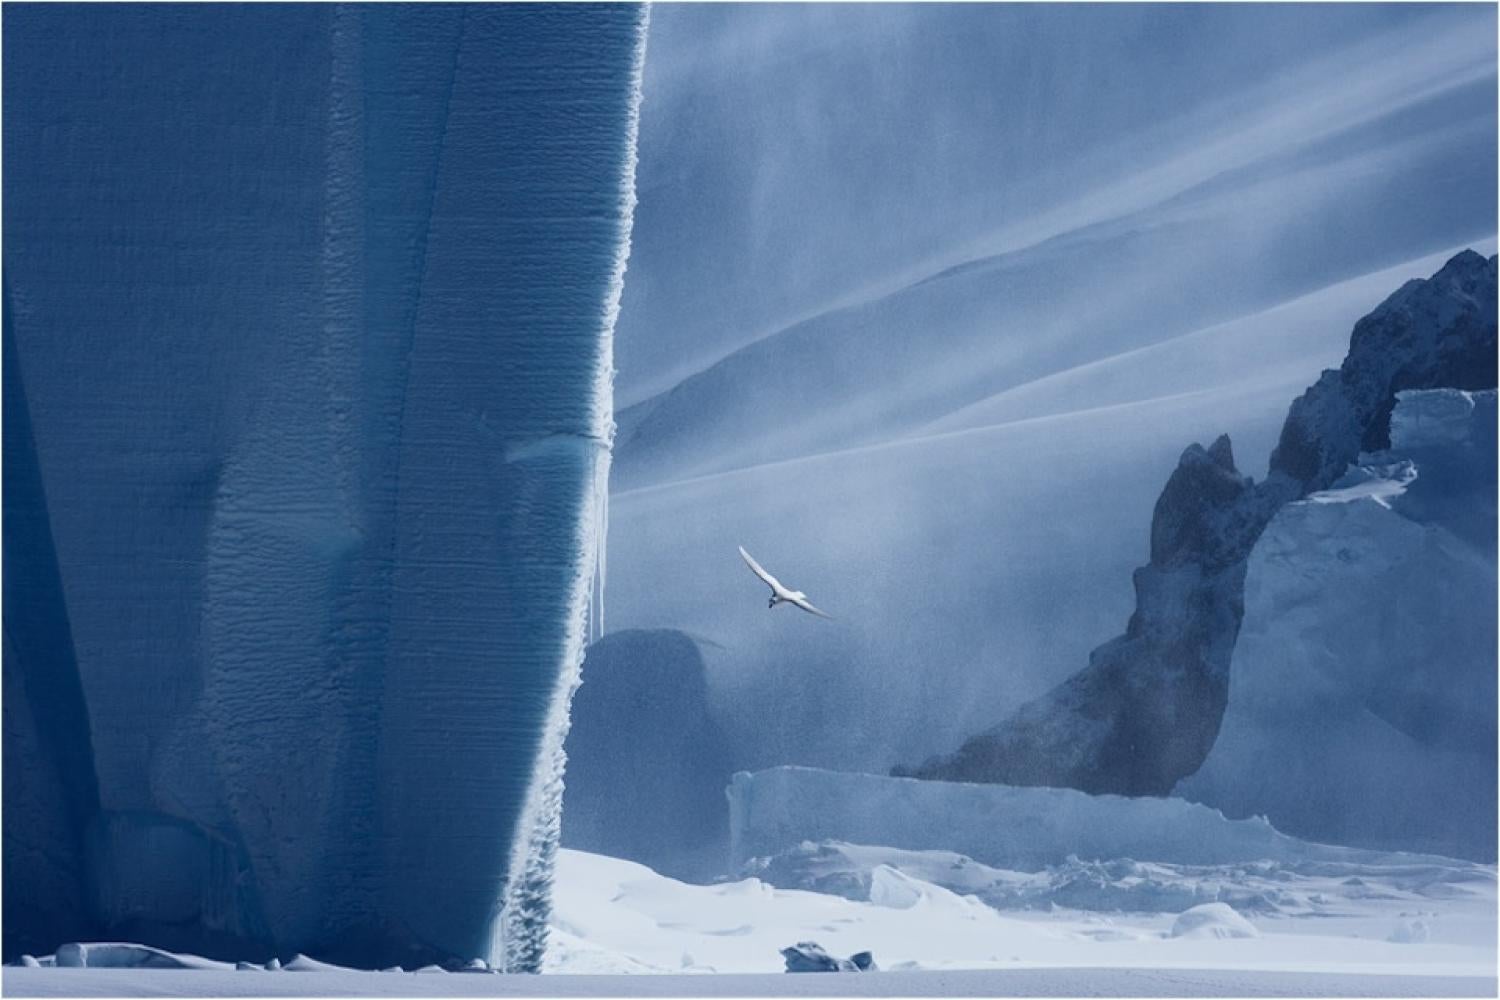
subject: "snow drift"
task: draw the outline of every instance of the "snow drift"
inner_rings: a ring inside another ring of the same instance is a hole
[[[364,966],[485,958],[518,970],[539,964],[560,794],[561,749],[599,547],[612,424],[611,337],[628,241],[644,12],[635,5],[576,11],[544,6],[149,6],[39,7],[7,13],[5,36],[6,638],[6,951],[60,931],[46,907],[73,906],[103,934],[212,955],[307,951]],[[24,373],[26,419],[12,419],[11,371]],[[30,433],[36,468],[11,480],[13,452],[23,461]],[[42,802],[42,785],[60,773],[65,802]],[[23,874],[39,855],[56,860],[56,876]]]

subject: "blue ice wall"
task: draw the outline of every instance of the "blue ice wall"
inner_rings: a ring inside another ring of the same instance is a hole
[[[87,901],[88,888],[86,831],[97,816],[98,802],[86,708],[80,683],[29,419],[24,381],[16,356],[8,295],[4,303],[3,416],[3,619],[3,817],[4,951],[37,951],[56,938],[91,936],[94,928]]]
[[[97,858],[92,907],[106,931],[175,947],[238,954],[302,951],[366,965],[485,958],[524,970],[540,960],[567,701],[577,674],[598,546],[612,416],[610,340],[628,242],[644,12],[636,6],[412,5],[30,6],[7,11],[4,39],[7,337],[15,340],[61,587],[44,612],[71,634],[97,774],[99,813],[84,832]],[[42,662],[7,645],[7,668],[30,681]]]

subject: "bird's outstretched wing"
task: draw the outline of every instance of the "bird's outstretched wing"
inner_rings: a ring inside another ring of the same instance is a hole
[[[738,546],[739,551],[742,557],[754,574],[774,590],[781,593],[784,589],[777,579],[762,568],[750,554],[742,546]]]
[[[830,620],[835,620],[832,616],[822,611],[814,606],[804,598],[794,598],[790,602],[803,610],[823,618]]]

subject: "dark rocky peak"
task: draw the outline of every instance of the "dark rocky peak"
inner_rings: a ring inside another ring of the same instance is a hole
[[[1195,443],[1186,449],[1155,506],[1151,530],[1150,560],[1153,565],[1166,566],[1186,561],[1218,563],[1221,559],[1218,541],[1224,526],[1224,512],[1235,504],[1252,485],[1252,481],[1239,473],[1235,467],[1230,439],[1222,434],[1208,450]]]
[[[1284,504],[1331,486],[1363,452],[1386,448],[1397,391],[1449,387],[1471,390],[1496,386],[1496,260],[1465,250],[1429,279],[1408,282],[1355,326],[1348,355],[1339,370],[1327,370],[1291,406],[1265,480],[1257,485],[1236,470],[1229,437],[1187,448],[1154,507],[1150,562],[1133,573],[1137,603],[1124,634],[1093,650],[1088,666],[950,754],[893,773],[929,779],[1070,787],[1093,793],[1163,795],[1200,767],[1216,740],[1227,701],[1230,662],[1242,620],[1246,560],[1261,534]]]
[[[1397,391],[1448,387],[1473,391],[1496,385],[1496,257],[1485,258],[1469,249],[1455,256],[1429,279],[1409,281],[1354,326],[1348,354],[1340,369],[1324,371],[1318,381],[1293,403],[1271,462],[1271,471],[1284,473],[1299,481],[1304,493],[1328,488],[1362,452],[1389,448],[1389,422]]]

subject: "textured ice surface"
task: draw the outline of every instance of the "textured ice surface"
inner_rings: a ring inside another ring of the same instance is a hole
[[[839,840],[911,850],[949,850],[991,866],[1033,870],[1075,857],[1087,860],[1123,858],[1199,865],[1252,861],[1371,861],[1382,854],[1304,841],[1282,834],[1262,818],[1230,820],[1217,810],[1175,798],[1096,796],[1069,789],[954,783],[780,766],[760,772],[736,774],[730,787],[731,853],[736,863],[785,851],[805,841]]]
[[[1108,913],[1058,907],[999,911],[968,895],[942,888],[919,875],[888,869],[887,884],[900,887],[879,897],[850,898],[770,885],[755,877],[712,886],[689,885],[664,878],[637,864],[565,850],[561,857],[554,941],[547,955],[546,972],[770,972],[784,968],[779,950],[800,941],[814,940],[834,956],[870,950],[884,975],[916,970],[1066,966],[1283,969],[1493,974],[1495,923],[1493,869],[1466,885],[1468,890],[1443,899],[1410,892],[1359,898],[1353,885],[1297,918],[1266,913],[1238,913],[1259,937],[1172,936],[1171,930],[1180,913]],[[1419,946],[1386,941],[1397,921],[1424,918],[1442,931]],[[1288,875],[1285,883],[1294,890],[1327,889],[1348,873]],[[699,994],[713,995],[715,982],[703,979]]]
[[[1051,911],[1058,909],[1112,913],[1178,913],[1206,903],[1223,903],[1251,917],[1278,916],[1327,920],[1378,899],[1419,909],[1437,900],[1471,899],[1477,907],[1494,895],[1495,867],[1436,857],[1367,854],[1342,861],[1274,861],[1266,859],[1207,865],[1138,861],[1128,858],[1087,860],[1071,857],[1032,872],[994,866],[948,850],[905,850],[835,841],[807,842],[775,855],[751,860],[741,870],[779,888],[812,890],[858,900],[871,899],[888,892],[892,872],[978,900],[1001,911]]]
[[[100,919],[108,932],[211,954],[302,950],[371,966],[481,956],[526,969],[539,962],[558,807],[562,741],[598,560],[612,423],[610,330],[618,304],[632,199],[633,125],[645,29],[641,8],[464,5],[34,8],[8,13],[5,34],[6,337],[19,359],[46,509],[29,514],[51,524],[60,590],[27,589],[29,634],[6,646],[7,695],[18,670],[30,696],[82,684],[100,794],[81,830],[94,844]],[[26,424],[6,419],[7,515],[12,455]],[[28,570],[45,583],[42,536],[29,534]],[[61,643],[38,644],[44,631],[70,633],[77,664]],[[7,584],[7,629],[22,616]],[[7,943],[25,924],[7,910]]]
[[[1167,995],[1191,982],[1197,995],[1318,994],[1352,991],[1351,983],[1322,976],[1360,974],[1365,996],[1386,993],[1405,982],[1407,996],[1458,991],[1459,982],[1403,979],[1417,974],[1485,977],[1461,982],[1478,996],[1494,983],[1495,883],[1493,866],[1249,865],[1177,870],[1183,881],[1198,880],[1203,903],[1218,889],[1271,888],[1300,901],[1299,909],[1238,911],[1254,936],[1172,935],[1180,911],[1091,912],[1063,901],[998,912],[961,888],[941,886],[938,859],[885,848],[841,846],[847,857],[881,858],[881,898],[850,897],[769,885],[756,877],[709,887],[679,883],[632,862],[567,850],[559,852],[554,923],[542,980],[443,973],[440,969],[364,973],[336,970],[298,956],[283,967],[311,973],[287,975],[253,966],[233,973],[5,968],[6,995],[42,992],[119,995],[171,989],[203,995],[340,994],[369,995],[774,995],[839,988],[804,986],[796,980],[846,978],[784,976],[781,948],[812,939],[837,956],[872,950],[881,970],[855,995],[995,994],[1074,995]],[[1000,972],[995,980],[939,978],[961,968]],[[1254,975],[1226,969],[1280,974],[1275,987]],[[1116,861],[1109,868],[1124,881],[1131,863]],[[644,984],[607,976],[653,973]],[[735,975],[758,972],[769,977],[748,982]],[[1004,878],[1021,879],[1024,873],[991,871]],[[1194,976],[1190,970],[1220,970],[1213,976]],[[1150,969],[1174,972],[1153,978]]]
[[[1400,846],[1486,860],[1495,859],[1496,723],[1495,392],[1402,392],[1391,419],[1391,450],[1366,456],[1330,489],[1281,510],[1251,553],[1246,579],[1244,624],[1233,656],[1229,700],[1222,730],[1201,771],[1180,783],[1180,793],[1236,816],[1265,815],[1280,829],[1305,837],[1378,847]]]

